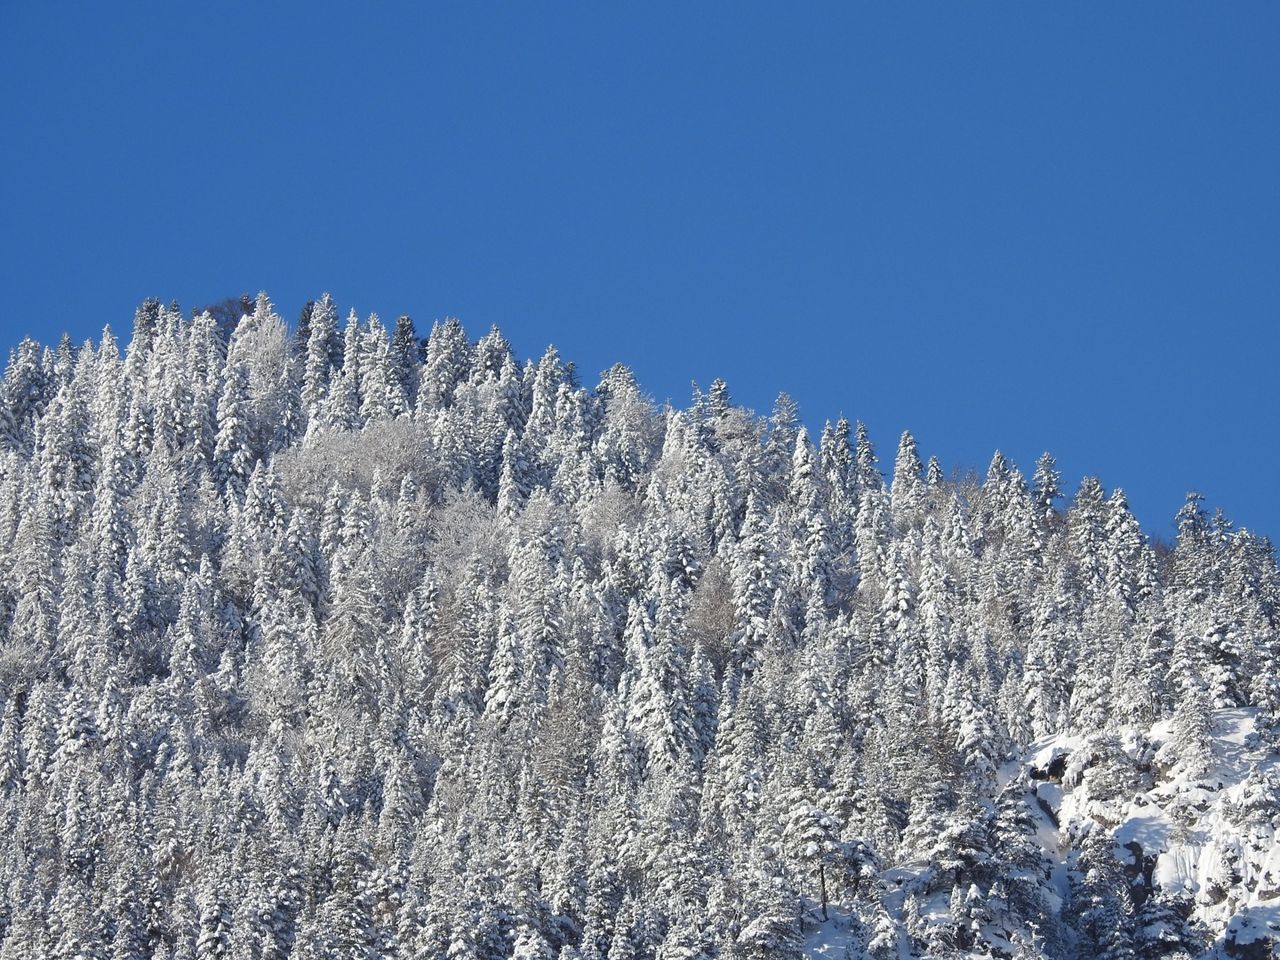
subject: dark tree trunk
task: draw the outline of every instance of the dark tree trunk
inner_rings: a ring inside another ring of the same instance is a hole
[[[825,866],[820,861],[819,866],[819,874],[821,895],[822,911],[822,916],[824,921],[828,919],[828,912],[827,905],[828,901],[827,890],[825,879]]]

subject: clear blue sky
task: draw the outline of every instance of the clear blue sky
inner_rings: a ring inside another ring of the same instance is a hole
[[[324,289],[365,315],[459,316],[476,336],[496,321],[526,357],[553,341],[592,378],[615,359],[629,363],[655,397],[687,401],[690,381],[724,376],[737,400],[766,411],[779,390],[791,391],[811,424],[842,413],[866,420],[887,467],[904,427],[947,466],[984,465],[998,446],[1028,470],[1041,449],[1053,450],[1071,481],[1088,472],[1124,489],[1147,528],[1164,533],[1187,488],[1197,487],[1241,524],[1280,535],[1276,368],[1280,350],[1280,3],[968,4],[420,4],[369,17],[326,4],[142,4],[10,3],[0,5],[3,213],[0,224],[0,340],[92,336],[106,323],[125,333],[137,302],[150,294],[190,306],[265,288],[287,318]]]

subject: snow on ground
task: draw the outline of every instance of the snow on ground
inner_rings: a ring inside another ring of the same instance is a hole
[[[1267,902],[1243,908],[1228,922],[1227,931],[1231,939],[1238,943],[1250,943],[1267,936],[1274,938],[1280,937],[1280,899],[1274,899]]]
[[[1172,825],[1160,807],[1150,803],[1134,804],[1128,817],[1112,831],[1116,846],[1123,850],[1122,859],[1132,859],[1132,845],[1136,843],[1146,854],[1167,848],[1169,833]]]
[[[804,956],[816,960],[843,960],[862,957],[864,953],[854,939],[848,919],[831,910],[831,918],[821,924],[808,935],[803,946]]]

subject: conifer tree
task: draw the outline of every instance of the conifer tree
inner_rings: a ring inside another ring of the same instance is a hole
[[[238,499],[243,497],[255,460],[249,418],[248,378],[244,369],[237,365],[228,365],[223,392],[218,404],[218,429],[214,453],[214,473],[223,491]]]

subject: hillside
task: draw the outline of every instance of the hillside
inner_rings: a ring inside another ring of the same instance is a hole
[[[1271,543],[1188,497],[1171,546],[1149,543],[1120,490],[1086,476],[1069,504],[1048,453],[1026,474],[997,452],[983,477],[947,470],[903,434],[887,480],[866,429],[839,419],[811,438],[785,395],[767,418],[737,406],[720,380],[681,409],[653,404],[623,365],[586,387],[555,349],[522,363],[496,328],[476,340],[450,320],[420,338],[411,321],[346,320],[326,295],[290,330],[263,294],[233,328],[149,300],[136,312],[130,342],[17,346],[0,385],[0,827],[0,959],[357,958],[668,960],[828,957],[1266,957],[1280,939],[1280,632],[1280,577]]]

